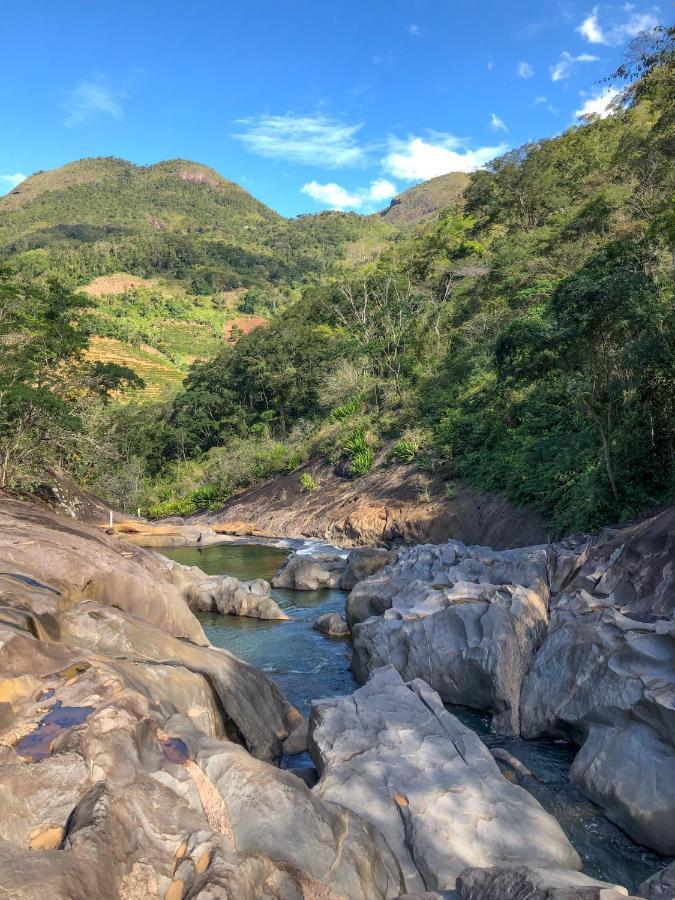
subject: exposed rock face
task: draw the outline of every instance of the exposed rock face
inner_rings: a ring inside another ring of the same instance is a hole
[[[675,655],[674,595],[672,588],[675,571],[675,512],[671,510],[628,529],[604,533],[578,557],[577,571],[569,576],[564,590],[552,599],[550,629],[524,682],[521,703],[523,736],[553,735],[571,739],[582,745],[570,772],[573,782],[636,840],[666,854],[675,854]]]
[[[263,579],[242,582],[231,576],[211,576],[192,585],[187,589],[187,599],[191,608],[196,611],[213,611],[226,615],[233,615],[273,620],[285,620],[289,618],[271,597],[269,583]]]
[[[516,861],[537,866],[578,869],[582,863],[557,823],[528,792],[503,778],[494,759],[479,738],[444,709],[440,697],[419,679],[406,685],[392,666],[378,669],[368,683],[347,698],[314,702],[310,719],[310,750],[322,778],[313,792],[323,799],[343,804],[380,829],[400,863],[407,891],[453,889],[457,876],[469,866],[487,866]]]
[[[507,866],[503,867],[479,868],[468,869],[460,875],[457,884],[457,900],[531,900],[625,900],[627,892],[623,887],[598,881],[579,872],[569,871],[544,870],[525,866]]]
[[[184,634],[191,615],[177,587],[154,554],[113,544],[109,538],[39,511],[1,502],[0,545],[3,575],[0,589],[0,895],[23,900],[69,900],[159,898],[207,898],[310,897],[385,900],[401,893],[400,868],[380,832],[353,812],[311,793],[302,780],[270,764],[289,735],[301,746],[303,719],[263,675],[224,651],[190,642]],[[111,570],[117,556],[125,580],[113,580],[128,590],[124,609],[117,608],[110,585],[100,585],[96,600],[81,591],[97,561]],[[48,584],[36,557],[44,550],[32,537],[38,532],[58,575]],[[146,610],[145,579],[155,576],[158,610]],[[184,618],[178,628],[167,597],[184,605]]]
[[[312,591],[328,588],[338,588],[341,576],[346,567],[346,558],[339,554],[324,552],[311,553],[294,553],[289,556],[272,578],[272,585],[277,588],[306,591]]]
[[[431,479],[414,465],[392,465],[381,458],[366,476],[350,480],[338,476],[332,466],[315,461],[302,468],[320,483],[320,491],[303,492],[298,482],[298,471],[251,488],[229,500],[221,510],[198,517],[200,521],[225,534],[254,534],[272,537],[299,538],[314,537],[343,547],[411,545],[424,542],[440,543],[454,537],[468,544],[485,544],[496,548],[517,547],[546,541],[548,532],[542,519],[532,510],[514,507],[502,495],[482,493],[460,484],[456,485],[456,497],[448,500],[445,483],[440,479]],[[422,490],[429,493],[431,501],[423,504],[418,498]]]
[[[466,705],[492,712],[494,728],[506,734],[519,734],[520,687],[536,650],[546,634],[548,595],[548,551],[542,547],[497,552],[452,541],[440,546],[425,545],[397,551],[397,560],[355,586],[347,600],[346,617],[354,638],[354,674],[362,683],[375,668],[392,663],[406,680],[421,677],[437,691],[445,702]]]
[[[315,620],[313,627],[317,630],[329,636],[336,637],[348,637],[350,634],[350,630],[346,622],[343,617],[336,613],[326,613]]]

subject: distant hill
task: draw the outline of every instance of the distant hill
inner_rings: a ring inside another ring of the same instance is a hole
[[[35,173],[0,200],[0,259],[35,280],[57,275],[71,287],[86,290],[92,306],[81,315],[80,324],[92,337],[92,355],[126,362],[134,358],[155,395],[163,382],[171,393],[180,382],[191,360],[213,354],[241,316],[240,306],[247,296],[245,312],[262,320],[285,305],[307,279],[370,257],[396,230],[378,217],[331,211],[287,220],[206,165],[179,159],[141,167],[119,158],[82,159],[54,170]]]
[[[429,218],[439,211],[453,204],[463,192],[469,184],[469,175],[461,172],[456,172],[434,178],[413,187],[394,198],[388,207],[380,212],[380,216],[389,224],[398,227],[404,227],[412,225]]]

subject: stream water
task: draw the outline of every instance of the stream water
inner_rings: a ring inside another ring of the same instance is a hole
[[[315,618],[324,612],[344,611],[345,594],[336,590],[306,592],[272,589],[273,597],[289,616],[289,621],[277,622],[211,614],[198,615],[212,645],[225,648],[267,673],[281,688],[289,700],[306,716],[313,699],[344,695],[353,692],[357,686],[350,670],[351,644],[347,641],[328,638],[312,628]],[[591,876],[622,884],[630,891],[669,861],[632,842],[626,834],[606,819],[599,808],[582,796],[570,783],[567,776],[575,751],[572,745],[545,740],[528,741],[496,735],[489,726],[489,717],[464,708],[450,707],[451,711],[482,738],[488,747],[503,747],[526,766],[534,776],[521,782],[559,822],[584,861],[584,871]],[[185,565],[196,565],[209,574],[229,574],[243,580],[259,577],[269,579],[287,556],[288,550],[266,544],[232,542],[203,548],[187,547],[162,551],[165,555]],[[311,765],[309,758],[304,755],[283,760],[282,765]]]

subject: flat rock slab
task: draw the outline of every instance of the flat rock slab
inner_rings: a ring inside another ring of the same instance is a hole
[[[383,833],[401,865],[407,892],[453,889],[460,873],[470,866],[489,866],[515,862],[541,867],[579,870],[582,862],[557,823],[529,793],[502,777],[496,762],[477,736],[445,710],[439,696],[421,679],[405,684],[393,666],[378,669],[369,682],[350,697],[314,702],[310,719],[310,749],[321,778],[314,791],[324,798],[346,805]]]

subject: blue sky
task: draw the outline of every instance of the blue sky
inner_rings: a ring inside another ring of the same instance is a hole
[[[392,195],[434,175],[478,167],[497,154],[535,138],[558,134],[587,111],[605,114],[607,88],[598,81],[614,69],[630,39],[641,29],[666,20],[662,8],[646,3],[525,2],[438,0],[241,0],[237,3],[208,0],[57,0],[4,0],[2,9],[0,193],[10,189],[23,176],[86,156],[115,155],[143,165],[177,156],[208,164],[286,216],[336,207],[367,212],[386,206]]]

